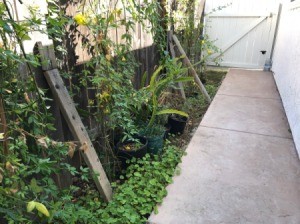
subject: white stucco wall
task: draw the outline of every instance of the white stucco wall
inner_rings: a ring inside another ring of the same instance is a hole
[[[281,17],[274,52],[272,69],[274,73],[276,82],[282,99],[296,146],[299,156],[300,154],[300,27],[299,23],[300,19],[300,0],[297,0],[291,3],[287,3],[283,4],[282,16]]]

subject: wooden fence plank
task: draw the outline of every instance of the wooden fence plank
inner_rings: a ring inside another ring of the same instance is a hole
[[[96,185],[103,198],[107,201],[111,200],[112,196],[112,189],[105,172],[100,161],[92,143],[84,126],[79,115],[71,98],[57,69],[52,69],[54,70],[47,71],[46,70],[44,74],[50,87],[56,101],[59,103],[61,111],[75,139],[81,143],[81,149],[83,157],[85,161],[88,166],[96,175],[92,175],[94,179]]]

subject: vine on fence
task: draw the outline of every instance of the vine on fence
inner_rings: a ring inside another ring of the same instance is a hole
[[[139,6],[133,1],[121,1],[114,4],[103,5],[100,1],[95,1],[89,5],[84,5],[78,8],[78,12],[73,18],[65,15],[65,10],[58,1],[48,0],[48,15],[44,17],[37,6],[29,6],[30,17],[24,22],[15,21],[6,0],[0,3],[0,70],[1,74],[0,87],[0,93],[3,100],[4,110],[8,121],[5,133],[0,133],[0,140],[9,143],[7,152],[0,151],[0,223],[45,223],[49,220],[64,220],[63,217],[74,215],[74,208],[73,201],[80,187],[72,186],[61,190],[54,181],[54,175],[67,171],[87,184],[91,177],[83,166],[78,170],[66,162],[66,158],[73,155],[77,142],[57,142],[49,137],[49,133],[53,130],[53,118],[46,103],[53,99],[47,99],[45,90],[38,88],[33,71],[35,67],[39,66],[39,59],[31,54],[26,54],[23,47],[23,42],[30,39],[29,33],[35,31],[45,33],[54,40],[58,57],[65,72],[65,77],[72,78],[74,70],[68,64],[67,27],[77,28],[84,25],[88,30],[88,35],[84,36],[77,30],[85,48],[93,58],[87,63],[87,69],[83,70],[80,78],[82,86],[87,86],[90,82],[97,92],[96,98],[89,101],[91,107],[95,107],[94,117],[101,125],[101,135],[105,140],[105,147],[111,148],[111,141],[108,137],[111,130],[119,129],[132,136],[135,132],[132,120],[136,108],[141,107],[140,101],[145,101],[145,97],[137,94],[132,84],[132,80],[136,66],[136,61],[130,52],[133,40],[132,35],[135,23],[141,23],[154,37],[154,41],[162,52],[166,49],[160,27],[159,1],[152,1]],[[113,40],[109,35],[110,30],[124,27],[125,31],[118,40]],[[22,76],[19,71],[19,64],[26,64],[30,76]],[[71,86],[70,91],[75,90],[80,86]],[[82,208],[84,214],[89,213]]]

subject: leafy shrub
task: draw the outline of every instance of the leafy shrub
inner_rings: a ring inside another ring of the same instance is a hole
[[[144,158],[136,160],[136,159],[131,160],[132,164],[127,170],[125,176],[121,176],[121,179],[127,179],[122,185],[116,187],[115,193],[113,199],[104,210],[99,210],[100,220],[104,223],[110,224],[115,223],[143,223],[147,220],[147,216],[151,213],[153,209],[156,210],[157,204],[162,202],[162,200],[167,194],[165,187],[172,182],[172,177],[176,169],[177,164],[180,162],[183,151],[169,144],[166,144],[162,158],[156,155],[152,158],[147,154]]]
[[[153,210],[157,212],[156,205],[162,202],[163,198],[167,195],[166,186],[172,182],[172,177],[175,173],[177,164],[179,163],[184,152],[172,145],[166,144],[164,151],[161,157],[157,156],[151,157],[148,153],[143,159],[132,159],[131,164],[128,168],[126,174],[119,176],[123,183],[121,184],[114,184],[115,189],[112,201],[107,204],[100,201],[98,192],[93,188],[89,187],[85,189],[85,195],[78,199],[77,203],[68,203],[64,204],[61,200],[52,205],[52,217],[50,220],[55,223],[66,223],[70,224],[75,223],[104,224],[131,224],[136,224],[145,223],[149,215]]]

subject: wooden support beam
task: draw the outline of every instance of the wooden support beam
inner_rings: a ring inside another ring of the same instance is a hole
[[[45,97],[52,99],[54,98],[47,81],[44,75],[44,71],[53,69],[57,67],[56,59],[53,46],[43,46],[41,42],[37,42],[34,47],[33,51],[35,55],[40,59],[41,66],[31,68],[34,74],[36,84],[40,88],[46,90]],[[48,108],[48,114],[55,118],[52,123],[55,129],[56,130],[47,130],[46,134],[52,139],[56,141],[62,142],[73,141],[74,139],[60,111],[60,108],[57,102],[53,100],[49,100],[45,102],[45,103]],[[72,176],[70,172],[64,169],[63,171],[52,176],[54,181],[60,189],[64,189],[72,185]],[[67,163],[76,163],[75,168],[79,169],[80,165],[80,155],[77,151],[72,158],[67,157],[63,159]],[[28,79],[28,70],[25,65],[20,65],[19,70],[20,75],[24,79]],[[35,94],[29,93],[31,95],[33,96]]]
[[[174,59],[176,58],[176,54],[175,51],[174,46],[171,40],[172,40],[172,31],[169,31],[168,36],[169,47],[172,58]],[[184,89],[182,82],[180,82],[178,83],[180,92],[182,97],[184,100],[185,102],[186,98],[186,97]]]
[[[65,86],[63,80],[58,71],[54,52],[54,48],[51,46],[43,46],[41,42],[36,43],[36,50],[40,59],[42,66],[42,70],[44,71],[44,75],[51,90],[55,103],[57,103],[64,118],[72,134],[76,141],[80,142],[80,147],[81,153],[85,161],[92,173],[93,178],[97,188],[100,193],[105,201],[110,201],[112,198],[112,189],[110,183],[99,159],[95,149],[93,145],[78,113],[76,109],[73,101],[70,96],[68,91]]]
[[[81,151],[84,159],[86,163],[90,169],[93,173],[92,175],[96,184],[97,188],[103,197],[105,201],[110,201],[112,197],[112,188],[100,161],[92,143],[84,126],[79,115],[71,98],[57,69],[52,69],[54,70],[45,71],[44,75],[49,85],[56,102],[58,102],[62,113],[75,139],[80,142],[81,146]]]
[[[203,84],[197,74],[197,73],[193,67],[193,66],[190,61],[181,45],[178,39],[174,34],[172,37],[179,51],[183,57],[183,61],[188,67],[188,68],[193,76],[196,83],[200,89],[200,90],[208,102],[211,103],[211,99],[206,90]]]
[[[45,71],[57,68],[56,58],[55,55],[54,51],[54,47],[53,45],[47,46],[43,46],[41,42],[37,42],[35,46],[34,51],[35,55],[38,55],[41,63],[42,69],[44,71]]]

